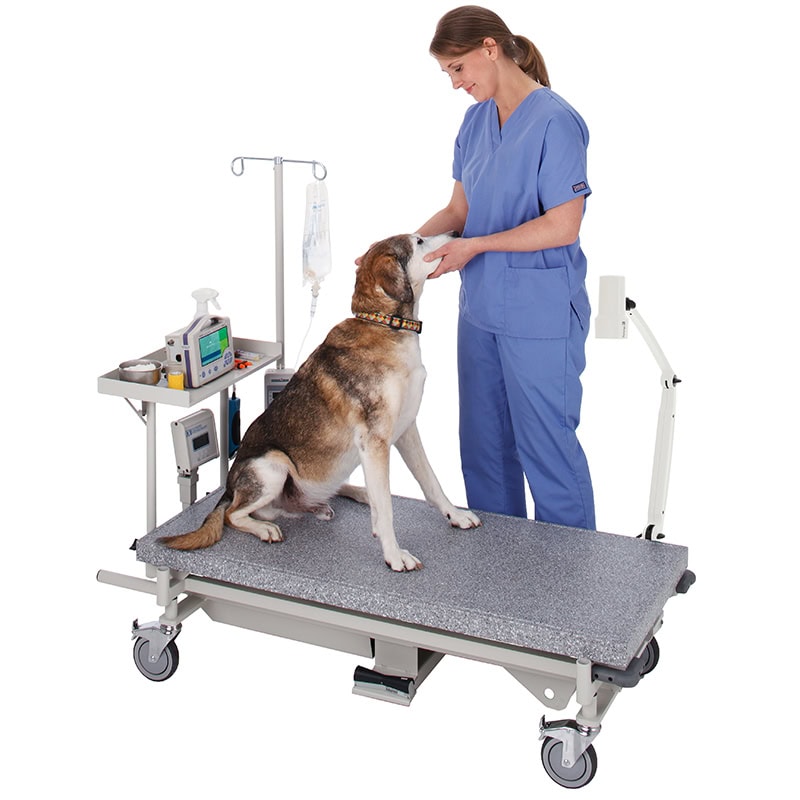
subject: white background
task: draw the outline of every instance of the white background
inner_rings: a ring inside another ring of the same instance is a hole
[[[334,270],[325,281],[304,355],[348,312],[355,258],[373,241],[420,225],[449,198],[452,142],[469,98],[453,89],[426,51],[437,20],[450,4],[418,0],[395,5],[349,2],[31,2],[6,2],[0,15],[0,172],[4,330],[5,501],[3,682],[4,780],[20,798],[75,791],[88,798],[150,795],[324,797],[564,797],[539,766],[538,719],[547,710],[500,668],[445,658],[407,710],[350,696],[353,657],[190,618],[180,638],[181,668],[167,684],[152,684],[137,674],[130,657],[129,622],[158,616],[151,597],[96,583],[98,568],[141,574],[128,545],[145,530],[144,427],[122,400],[97,394],[96,376],[157,347],[193,314],[192,289],[215,286],[239,337],[274,338],[272,168],[250,163],[241,179],[231,176],[229,161],[238,154],[320,160],[328,167]],[[666,531],[670,541],[688,545],[697,585],[667,605],[659,670],[613,705],[596,745],[601,766],[585,797],[662,797],[737,789],[784,797],[792,786],[794,676],[797,446],[795,348],[797,143],[793,122],[797,75],[785,4],[674,0],[664,5],[620,0],[535,3],[504,0],[494,6],[514,32],[533,38],[546,58],[554,88],[580,110],[590,127],[590,198],[582,234],[594,299],[601,274],[620,274],[681,378]],[[658,370],[639,336],[624,342],[589,339],[581,436],[593,471],[600,529],[636,535],[645,521],[659,391]],[[451,275],[430,284],[422,301],[423,351],[429,377],[419,423],[431,460],[453,501],[464,503],[457,453],[454,335],[458,279]],[[287,359],[293,363],[308,323],[309,291],[301,285],[299,261],[308,166],[286,165]],[[160,521],[180,510],[167,425],[182,412],[160,412]],[[262,380],[240,385],[245,424],[260,410]],[[394,493],[420,496],[399,461],[392,477]],[[216,466],[202,471],[201,492],[215,487]]]

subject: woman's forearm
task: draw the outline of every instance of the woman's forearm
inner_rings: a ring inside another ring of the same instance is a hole
[[[579,197],[564,204],[550,209],[542,216],[524,223],[515,228],[484,236],[475,237],[472,241],[477,253],[490,251],[511,252],[536,251],[569,245],[575,242],[579,234],[583,211],[584,197]]]
[[[583,196],[549,210],[539,218],[534,219],[508,230],[486,235],[452,240],[425,257],[426,261],[442,260],[429,277],[434,278],[448,272],[462,269],[470,260],[481,253],[493,251],[500,252],[530,252],[568,245],[574,243],[578,237],[583,209]]]

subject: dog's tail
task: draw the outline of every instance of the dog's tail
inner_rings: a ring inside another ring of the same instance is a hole
[[[221,539],[223,531],[225,512],[232,501],[225,494],[213,511],[209,514],[200,528],[174,537],[163,537],[158,541],[173,549],[182,550],[194,550],[208,547],[217,543]]]

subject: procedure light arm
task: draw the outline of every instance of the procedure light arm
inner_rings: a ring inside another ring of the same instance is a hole
[[[662,393],[659,414],[653,463],[647,524],[642,535],[648,539],[664,539],[663,527],[672,456],[676,402],[676,387],[680,381],[650,329],[636,309],[636,304],[625,296],[624,277],[603,275],[600,279],[600,294],[599,311],[596,323],[596,337],[601,338],[626,338],[630,321],[637,328],[655,359],[661,371],[660,381]]]
[[[645,539],[664,539],[663,528],[672,456],[676,402],[676,387],[680,381],[648,326],[636,309],[635,303],[626,297],[626,309],[631,320],[642,336],[661,369],[661,384],[662,392],[657,429],[653,463],[647,525],[643,533]]]

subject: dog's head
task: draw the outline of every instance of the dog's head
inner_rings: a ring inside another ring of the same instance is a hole
[[[352,312],[379,312],[401,316],[413,316],[426,279],[438,267],[439,259],[425,263],[424,256],[434,251],[451,239],[457,237],[459,233],[451,232],[434,236],[424,237],[417,234],[406,234],[394,236],[374,243],[362,258],[356,273],[356,281],[352,304]]]

